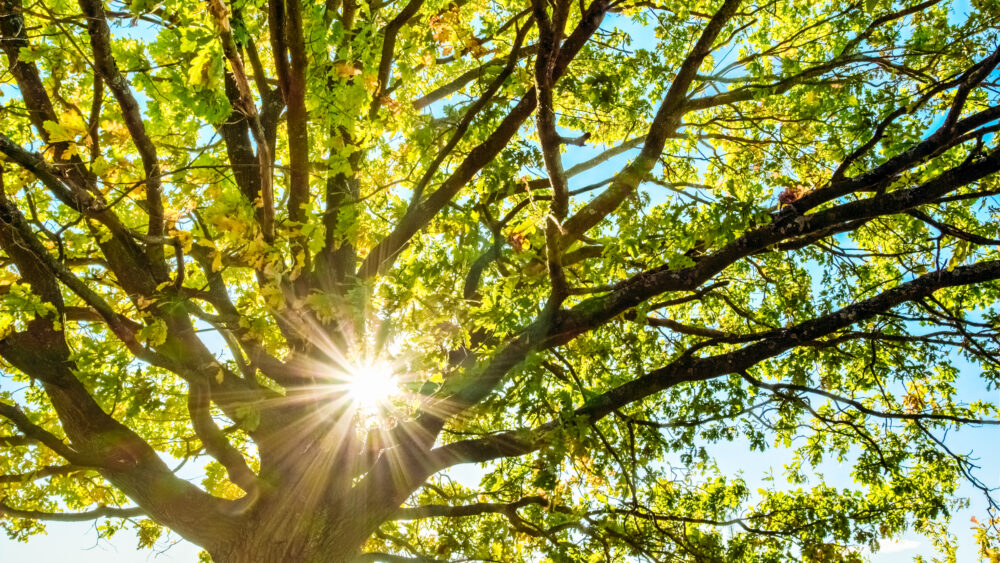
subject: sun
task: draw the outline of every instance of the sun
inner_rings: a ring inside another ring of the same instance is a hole
[[[369,412],[376,412],[390,405],[393,398],[399,394],[400,388],[398,379],[387,365],[378,363],[358,367],[352,370],[347,386],[347,393],[353,403],[361,410]]]

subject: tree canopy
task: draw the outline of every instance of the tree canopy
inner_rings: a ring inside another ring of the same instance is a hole
[[[998,404],[987,400],[1000,382],[1000,270],[998,2],[786,0],[206,0],[0,0],[0,165],[0,523],[11,537],[27,540],[50,520],[99,520],[102,534],[131,526],[148,547],[167,529],[203,547],[217,563],[256,561],[822,561],[863,559],[882,539],[920,531],[946,559],[955,547],[947,525],[964,482],[976,486],[991,509],[976,520],[981,555],[996,558],[996,506],[971,454],[953,446],[956,429],[998,424]],[[732,467],[783,449],[792,459],[759,488]],[[825,483],[815,471],[838,462],[842,478]],[[474,479],[453,478],[462,464],[478,464]]]

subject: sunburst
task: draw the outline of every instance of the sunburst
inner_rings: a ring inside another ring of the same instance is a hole
[[[400,379],[388,364],[381,362],[373,362],[354,367],[348,374],[349,378],[346,384],[347,395],[349,399],[359,411],[370,414],[376,414],[390,407],[395,399],[401,394]]]

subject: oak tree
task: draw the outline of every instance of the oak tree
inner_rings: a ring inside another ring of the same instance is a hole
[[[324,0],[0,0],[0,155],[0,526],[20,540],[42,531],[46,520],[100,520],[102,534],[132,526],[148,546],[167,528],[222,562],[472,560],[701,561],[858,560],[885,539],[915,530],[929,536],[944,556],[954,549],[945,522],[962,501],[955,488],[969,482],[996,508],[969,452],[953,447],[954,429],[997,424],[998,412],[986,393],[1000,384],[998,183],[1000,111],[997,1],[899,0]],[[782,450],[791,460],[759,488],[733,467]],[[981,554],[996,556],[993,511],[977,520]],[[840,479],[823,482],[814,472],[840,462]]]

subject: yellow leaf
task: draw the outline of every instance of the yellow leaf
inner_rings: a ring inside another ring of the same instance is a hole
[[[363,72],[362,71],[350,64],[341,62],[334,65],[334,69],[337,73],[337,74],[343,78],[348,78],[359,75]]]
[[[77,136],[82,136],[88,133],[87,126],[80,114],[72,113],[63,117],[62,124],[67,130]]]
[[[104,156],[100,156],[91,163],[91,172],[99,177],[104,177],[113,167],[112,163],[107,160]]]
[[[188,84],[198,89],[208,87],[213,80],[214,75],[219,71],[219,62],[213,51],[208,48],[204,48],[199,51],[191,62],[191,66],[188,70]]]
[[[58,156],[62,160],[68,160],[74,156],[79,156],[79,146],[75,143],[70,145]]]
[[[139,330],[136,335],[140,341],[144,342],[149,345],[154,347],[162,345],[167,340],[168,334],[168,329],[165,322],[161,319],[156,319],[155,321]]]
[[[193,238],[191,233],[187,231],[175,231],[170,233],[179,241],[184,252],[190,252],[193,244]]]
[[[43,127],[49,134],[48,143],[71,142],[76,138],[69,130],[58,123],[53,121],[43,121]]]

